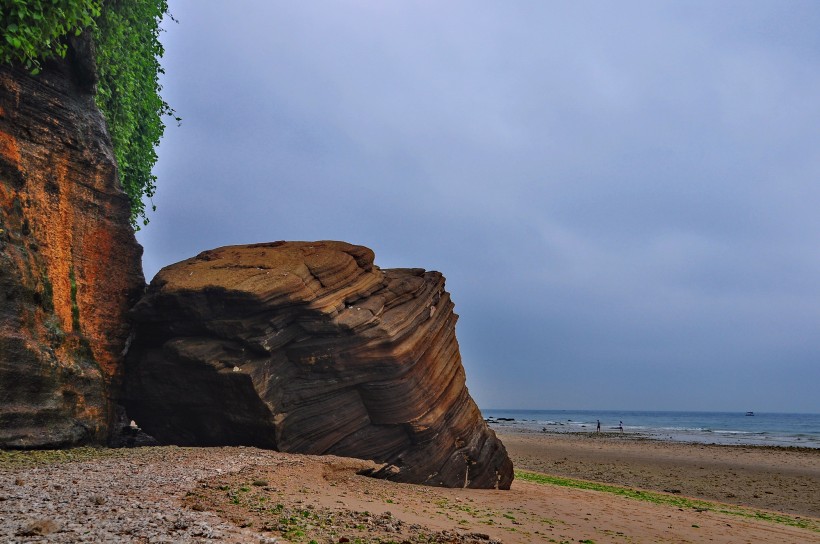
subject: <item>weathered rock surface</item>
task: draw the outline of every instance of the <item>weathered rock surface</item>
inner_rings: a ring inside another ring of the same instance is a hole
[[[115,162],[104,119],[94,103],[89,64],[72,50],[69,60],[49,63],[38,77],[7,66],[0,66],[0,447],[57,447],[106,442],[115,411],[113,407],[122,378],[122,354],[130,331],[124,315],[145,288],[140,263],[141,251],[129,223],[129,203],[119,187]]]
[[[359,457],[387,464],[378,475],[394,480],[456,487],[509,488],[514,474],[504,446],[484,422],[468,392],[455,334],[456,315],[441,273],[412,269],[381,270],[373,264],[374,255],[370,249],[340,242],[279,242],[214,249],[161,270],[134,311],[136,334],[126,361],[126,407],[138,424],[162,442],[184,445],[251,445],[291,452]]]

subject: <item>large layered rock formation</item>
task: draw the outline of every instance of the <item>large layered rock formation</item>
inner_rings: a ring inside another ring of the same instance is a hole
[[[130,415],[161,442],[190,445],[252,445],[292,452],[360,457],[386,463],[379,475],[401,481],[459,487],[508,488],[513,478],[511,463],[502,444],[484,422],[467,390],[455,334],[456,316],[441,273],[413,269],[382,270],[375,266],[370,249],[339,242],[281,242],[215,249],[161,270],[135,309],[136,334],[127,358],[126,402]]]
[[[73,48],[69,60],[49,63],[38,77],[7,66],[0,66],[0,447],[56,447],[105,442],[114,416],[113,406],[122,375],[122,355],[129,333],[125,314],[144,289],[140,259],[142,254],[129,223],[129,203],[119,187],[115,162],[104,120],[93,100],[94,71],[92,63]]]

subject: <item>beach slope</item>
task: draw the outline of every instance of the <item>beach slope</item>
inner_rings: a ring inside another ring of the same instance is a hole
[[[348,458],[296,455],[251,448],[191,448],[163,447],[114,450],[77,450],[54,452],[0,452],[0,540],[11,542],[42,541],[46,535],[49,542],[99,541],[264,542],[443,542],[493,542],[520,543],[543,542],[820,542],[820,519],[814,516],[779,513],[717,503],[690,503],[678,493],[618,494],[619,485],[587,490],[565,479],[561,485],[538,483],[530,471],[521,472],[509,491],[434,488],[379,480],[358,475],[359,470],[372,468],[372,463]],[[805,462],[803,452],[784,452],[798,460],[797,466]],[[807,474],[815,478],[816,462],[807,464]],[[782,510],[796,510],[804,506],[782,503]],[[521,448],[511,439],[510,449],[516,457]],[[685,502],[655,501],[655,495]],[[723,449],[711,454],[720,459]]]

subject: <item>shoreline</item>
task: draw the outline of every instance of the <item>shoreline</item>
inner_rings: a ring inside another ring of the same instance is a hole
[[[625,441],[666,443],[697,447],[736,448],[751,448],[764,450],[781,451],[781,450],[820,454],[820,447],[805,446],[789,444],[790,445],[751,443],[737,443],[703,442],[694,440],[672,439],[653,434],[634,431],[626,431],[622,433],[613,429],[618,428],[607,428],[598,433],[593,429],[586,431],[562,431],[549,429],[540,431],[528,428],[517,428],[499,425],[494,421],[485,421],[498,436],[525,435],[586,438],[598,440],[608,439]]]
[[[820,449],[820,414],[762,413],[749,417],[733,412],[667,412],[564,410],[485,410],[485,421],[500,432],[547,432],[565,434],[595,433],[599,420],[603,432],[658,440],[699,444],[750,445]]]

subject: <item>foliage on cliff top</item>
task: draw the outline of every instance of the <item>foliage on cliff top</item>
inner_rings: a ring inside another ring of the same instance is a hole
[[[148,223],[142,197],[152,198],[156,189],[156,178],[151,171],[157,159],[155,150],[164,131],[163,116],[175,114],[160,95],[159,75],[163,72],[159,63],[164,51],[159,39],[159,24],[168,10],[167,0],[0,0],[0,30],[4,37],[0,42],[0,63],[20,63],[36,75],[40,69],[40,61],[53,56],[64,57],[67,51],[66,36],[72,33],[79,35],[86,28],[92,28],[96,52],[96,61],[100,77],[96,99],[107,120],[118,164],[121,183],[130,200],[132,225],[138,229],[138,222]]]
[[[40,69],[40,60],[55,55],[64,57],[67,50],[67,44],[62,38],[71,32],[79,35],[83,28],[90,26],[100,13],[100,0],[0,0],[0,29],[4,38],[0,44],[0,60],[4,63],[20,62],[33,73],[38,73]]]
[[[143,202],[143,196],[150,198],[155,194],[157,177],[152,174],[152,169],[157,160],[156,148],[164,132],[163,116],[174,116],[174,111],[160,96],[161,87],[158,79],[163,70],[159,62],[165,51],[159,40],[159,25],[168,8],[167,0],[107,0],[97,21],[95,36],[100,82],[96,99],[108,122],[123,186],[131,201],[132,223],[138,229],[137,221],[141,218],[143,225],[148,223]]]

